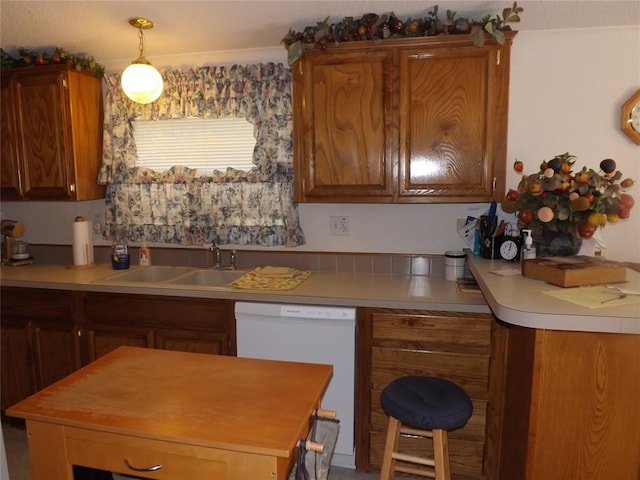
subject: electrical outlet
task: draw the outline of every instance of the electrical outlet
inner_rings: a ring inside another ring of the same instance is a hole
[[[349,236],[349,217],[343,216],[330,216],[330,236]]]

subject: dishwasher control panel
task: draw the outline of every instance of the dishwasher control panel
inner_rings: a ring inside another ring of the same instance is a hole
[[[281,305],[281,317],[291,318],[322,319],[351,320],[355,318],[355,308],[330,307],[303,305]]]

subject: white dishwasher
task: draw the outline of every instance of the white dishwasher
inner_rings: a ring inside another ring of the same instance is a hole
[[[243,357],[327,364],[333,365],[333,375],[321,403],[322,408],[336,411],[340,423],[338,437],[331,463],[340,467],[355,468],[354,440],[355,369],[355,308],[341,307],[246,302],[235,302],[235,312],[237,331],[237,355]]]

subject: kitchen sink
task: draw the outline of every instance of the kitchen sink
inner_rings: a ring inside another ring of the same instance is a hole
[[[148,267],[143,267],[114,275],[100,281],[102,282],[113,283],[162,283],[193,271],[193,267],[167,266],[152,266]]]
[[[119,273],[106,278],[93,281],[98,283],[117,284],[136,284],[143,287],[146,283],[157,288],[158,284],[180,286],[207,287],[225,287],[229,283],[245,274],[245,271],[220,269],[207,269],[192,267],[168,266],[152,266],[148,267],[141,267]]]
[[[166,283],[177,285],[204,286],[217,287],[225,286],[229,283],[247,273],[243,271],[233,270],[201,269],[203,270],[197,270],[170,280]]]

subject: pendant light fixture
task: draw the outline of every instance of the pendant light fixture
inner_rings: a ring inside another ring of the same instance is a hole
[[[144,39],[142,30],[147,30],[153,28],[153,22],[144,18],[135,17],[129,19],[128,23],[133,27],[138,29],[139,45],[139,57],[135,60],[124,70],[121,76],[121,85],[125,95],[133,101],[142,104],[148,104],[158,99],[163,90],[163,80],[161,74],[150,63],[144,56]]]

